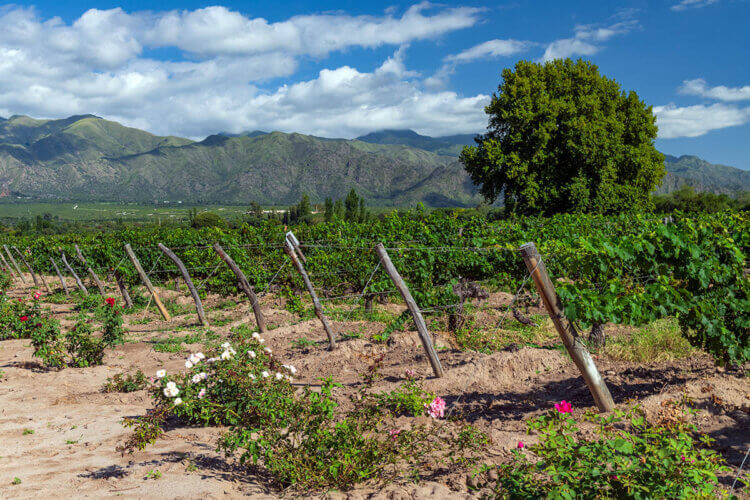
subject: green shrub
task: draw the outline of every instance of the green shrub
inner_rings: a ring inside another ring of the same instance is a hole
[[[540,443],[526,447],[520,441],[511,463],[500,466],[499,480],[495,490],[497,498],[625,498],[639,499],[654,498],[715,498],[721,491],[717,479],[717,472],[728,470],[719,454],[707,448],[711,440],[705,435],[696,438],[698,430],[683,419],[672,419],[668,425],[651,426],[638,407],[626,412],[617,410],[610,415],[586,414],[584,419],[595,423],[594,439],[580,438],[578,426],[571,414],[553,410],[529,422],[528,430],[539,435]]]
[[[112,377],[108,377],[102,388],[102,392],[109,393],[117,392],[122,393],[129,393],[144,389],[148,386],[148,382],[143,372],[139,369],[133,374],[118,373]]]

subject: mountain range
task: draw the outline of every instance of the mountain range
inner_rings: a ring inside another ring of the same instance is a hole
[[[198,141],[172,136],[162,137],[92,115],[80,115],[58,120],[40,120],[17,115],[6,119],[0,117],[0,199],[26,198],[50,201],[112,201],[145,202],[181,200],[188,203],[246,204],[253,200],[266,205],[282,205],[296,202],[305,191],[315,203],[327,197],[341,198],[353,187],[373,205],[410,206],[419,201],[431,206],[474,206],[482,200],[457,158],[462,146],[473,143],[473,135],[437,137],[424,136],[410,130],[388,130],[370,133],[353,140],[324,138],[292,133],[252,131],[237,134],[219,133]],[[668,157],[666,161],[668,174],[660,190],[666,192],[687,184],[702,190],[730,193],[750,189],[750,172],[709,163],[692,156]]]

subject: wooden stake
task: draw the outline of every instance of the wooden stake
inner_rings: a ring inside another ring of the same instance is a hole
[[[51,262],[56,273],[60,281],[66,296],[69,296],[69,292],[68,288],[60,271],[56,263],[52,257],[50,257],[50,262]]]
[[[178,267],[186,283],[195,303],[197,314],[202,325],[208,327],[209,323],[205,315],[201,300],[197,291],[195,288],[187,270],[182,261],[168,248],[159,242],[158,246]]]
[[[98,276],[91,267],[87,265],[87,262],[82,253],[78,245],[76,244],[74,245],[78,259],[87,269],[87,271],[96,285],[100,293],[100,295],[105,296],[106,292]]]
[[[126,309],[133,309],[133,303],[128,291],[126,285],[122,276],[118,269],[115,269],[113,272],[117,284],[124,301]]]
[[[76,273],[67,260],[64,252],[61,253],[61,258],[63,262],[68,271],[72,275],[75,280],[78,287],[84,294],[88,295],[88,291]]]
[[[212,246],[217,253],[231,269],[237,278],[238,282],[238,288],[240,289],[246,294],[250,301],[253,308],[258,328],[260,333],[266,333],[266,326],[264,317],[256,295],[252,287],[244,274],[233,260],[223,249],[217,242]]]
[[[335,349],[335,337],[327,320],[309,277],[302,263],[297,257],[293,244],[286,238],[284,246],[284,250],[290,258],[293,264],[302,277],[305,285],[313,301],[316,316],[318,317],[321,322],[328,337],[331,350]]]
[[[405,283],[392,262],[383,244],[379,243],[375,248],[383,267],[400,293],[410,311],[416,326],[419,333],[420,339],[429,359],[436,377],[442,377],[444,372],[425,322],[418,306]]]
[[[303,264],[307,264],[306,258],[301,249],[300,244],[298,240],[292,231],[288,231],[285,236],[287,240],[291,243],[293,247],[299,256]]]
[[[170,321],[171,317],[159,298],[151,282],[129,244],[125,244],[124,248],[127,254],[137,271],[142,282],[144,283],[162,316],[166,321]]]
[[[14,269],[9,265],[1,251],[0,254],[0,259],[4,268],[7,269],[13,279],[14,278],[16,277],[16,273]]]
[[[3,245],[3,247],[5,251],[10,259],[11,262],[15,268],[19,276],[23,283],[26,283],[26,280],[20,268],[15,260],[12,255],[7,245]]]
[[[33,269],[25,258],[21,251],[17,248],[17,247],[13,246],[11,247],[16,251],[24,265],[27,267],[32,277],[35,286],[39,287],[39,280]]]
[[[555,326],[569,354],[578,368],[595,401],[598,408],[601,412],[611,412],[614,408],[614,401],[589,352],[584,345],[577,331],[571,322],[564,316],[562,304],[547,273],[546,267],[534,243],[526,243],[520,247],[520,252],[542,299],[545,307]]]

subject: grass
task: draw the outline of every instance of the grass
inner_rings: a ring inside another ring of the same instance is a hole
[[[666,362],[684,358],[694,354],[696,350],[690,345],[688,340],[682,335],[677,320],[673,318],[667,318],[655,322],[635,330],[629,335],[610,338],[603,350],[604,354],[613,359],[641,363],[647,363]]]
[[[508,346],[513,344],[540,348],[549,346],[554,343],[555,348],[559,347],[559,338],[551,319],[545,315],[532,315],[529,319],[539,326],[525,325],[517,321],[510,315],[506,316],[504,311],[486,310],[489,314],[482,318],[483,324],[478,323],[473,306],[467,305],[465,311],[467,318],[464,326],[457,331],[455,335],[457,342],[462,349],[489,353],[501,350]],[[498,323],[502,320],[502,324],[498,328]]]

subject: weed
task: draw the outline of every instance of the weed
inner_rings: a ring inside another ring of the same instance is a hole
[[[684,358],[696,351],[682,334],[677,320],[673,318],[661,319],[634,331],[626,338],[614,338],[610,340],[603,350],[606,355],[614,359],[642,363],[665,362]]]
[[[157,480],[161,478],[162,474],[159,470],[155,469],[151,469],[153,470],[149,470],[146,474],[146,479],[153,479]]]
[[[102,392],[109,393],[115,392],[124,393],[129,393],[144,389],[147,387],[147,381],[145,376],[140,369],[133,374],[126,374],[120,373],[108,378],[102,388]]]
[[[15,476],[12,482],[13,485],[18,485],[22,483],[21,479]]]
[[[35,431],[32,429],[25,428],[23,431],[23,435],[29,435],[34,434]]]

